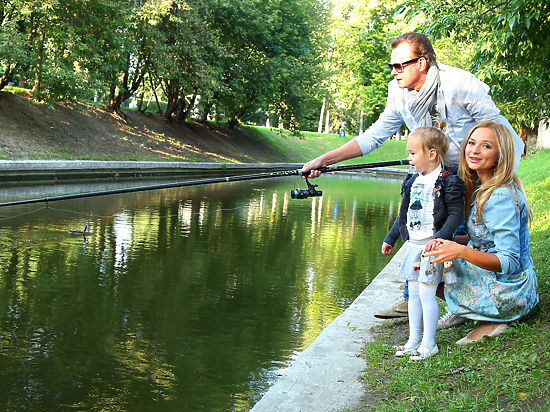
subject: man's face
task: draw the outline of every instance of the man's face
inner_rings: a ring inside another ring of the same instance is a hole
[[[396,80],[399,87],[402,88],[414,89],[418,91],[424,83],[426,77],[427,69],[428,69],[426,59],[421,59],[413,63],[403,66],[403,72],[399,73],[394,69],[390,72]],[[391,63],[402,63],[418,57],[412,54],[410,46],[408,42],[402,42],[391,51]]]

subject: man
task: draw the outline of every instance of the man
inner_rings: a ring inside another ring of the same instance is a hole
[[[493,120],[506,126],[514,136],[516,148],[515,166],[517,170],[524,147],[523,143],[508,121],[503,117],[488,93],[490,88],[469,72],[436,62],[435,55],[431,41],[422,33],[405,33],[389,42],[392,48],[391,61],[388,65],[394,78],[388,85],[388,95],[385,109],[377,121],[362,134],[343,145],[312,160],[302,167],[301,173],[309,172],[309,178],[318,177],[320,168],[349,159],[365,155],[379,147],[405,123],[408,129],[412,131],[421,126],[432,126],[437,118],[443,119],[448,125],[447,136],[450,142],[446,162],[452,167],[457,167],[460,148],[469,131],[475,124],[485,120]],[[390,307],[375,313],[376,317],[385,318],[406,317],[408,313],[407,307],[408,291],[406,286],[403,295]],[[439,321],[438,328],[450,327],[463,323],[464,319],[446,313]]]
[[[344,138],[346,137],[345,126],[346,125],[345,121],[342,121],[339,128],[339,137],[340,139],[343,133]]]

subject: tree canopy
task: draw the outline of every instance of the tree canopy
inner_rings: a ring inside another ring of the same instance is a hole
[[[405,31],[423,31],[433,40],[439,60],[470,70],[491,86],[492,96],[508,118],[518,127],[534,129],[540,119],[550,118],[547,102],[550,95],[549,72],[550,4],[545,0],[520,0],[475,2],[471,0],[407,0],[398,3],[385,0],[235,0],[230,2],[218,0],[0,0],[0,90],[10,83],[31,89],[37,99],[101,101],[109,108],[120,113],[124,102],[139,100],[138,109],[144,110],[144,100],[155,101],[157,110],[167,119],[185,121],[190,115],[202,119],[224,119],[231,124],[269,118],[292,128],[315,130],[320,122],[319,111],[326,111],[328,129],[340,120],[346,120],[349,129],[357,131],[363,118],[366,126],[375,121],[384,108],[388,82],[391,77],[384,64],[389,57],[388,40]]]

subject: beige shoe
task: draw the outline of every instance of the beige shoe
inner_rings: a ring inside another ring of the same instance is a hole
[[[389,307],[381,310],[375,313],[374,316],[378,318],[385,319],[408,317],[408,301],[402,295],[396,302]]]
[[[509,328],[509,324],[505,323],[500,323],[492,332],[486,335],[482,335],[482,336],[475,339],[473,339],[470,337],[473,331],[472,331],[467,335],[461,339],[456,342],[457,345],[466,345],[471,344],[477,342],[481,340],[486,336],[491,337],[495,337],[503,333]]]

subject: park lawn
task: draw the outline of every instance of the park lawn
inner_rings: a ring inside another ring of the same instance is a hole
[[[394,357],[393,345],[402,344],[408,333],[408,322],[388,321],[378,328],[375,341],[366,345],[365,352],[368,366],[363,377],[367,393],[364,403],[365,409],[385,411],[436,410],[507,410],[550,410],[550,175],[550,148],[522,160],[518,174],[523,180],[535,216],[530,228],[530,249],[539,282],[540,303],[528,316],[502,335],[493,339],[485,339],[480,343],[462,347],[454,343],[472,329],[473,322],[448,330],[438,331],[437,338],[440,354],[424,362],[412,363],[405,358],[399,359]]]
[[[339,138],[337,134],[328,134],[309,132],[303,132],[293,133],[292,131],[256,126],[239,126],[242,128],[249,131],[251,138],[268,147],[285,155],[289,162],[305,162],[336,148],[354,138],[348,135],[345,138]],[[366,163],[407,159],[406,145],[406,141],[388,140],[379,148],[365,156],[342,162],[342,164],[351,164]]]

